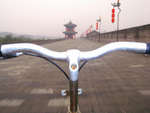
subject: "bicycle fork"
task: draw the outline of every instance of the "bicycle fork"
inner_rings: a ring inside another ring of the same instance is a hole
[[[69,66],[70,76],[69,87],[70,85],[70,91],[68,92],[70,97],[70,105],[68,113],[80,113],[78,103],[78,94],[81,94],[82,92],[82,91],[80,88],[78,91],[78,80],[79,64],[79,60],[80,62],[79,55],[79,50],[71,50],[67,51],[67,53]],[[64,92],[64,95],[67,95],[67,91],[65,90],[63,90],[62,96]]]
[[[68,96],[69,97],[68,112],[66,113],[81,113],[79,109],[78,100],[78,95],[81,94],[82,94],[82,90],[80,87],[78,90],[78,80],[76,81],[69,81],[69,83],[70,89],[68,90],[62,90],[62,96]]]
[[[73,112],[77,112],[78,110],[78,80],[76,81],[70,81],[70,111]]]

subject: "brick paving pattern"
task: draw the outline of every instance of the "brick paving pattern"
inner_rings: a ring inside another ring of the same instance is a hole
[[[80,72],[79,77],[79,88],[82,88],[83,94],[79,96],[79,105],[81,113],[150,113],[150,56],[145,57],[144,55],[127,52],[114,52],[95,60],[92,60],[87,63]],[[5,60],[0,60],[0,113],[67,113],[67,105],[68,97],[61,97],[61,90],[65,89],[69,89],[69,83],[65,76],[54,66],[50,63],[42,59],[31,56],[21,56],[21,57]],[[82,51],[86,51],[93,50],[105,44],[103,43],[94,42],[87,40],[65,40],[58,42],[42,45],[43,46],[52,50],[61,51],[65,51],[69,49],[79,49]],[[68,73],[68,64],[64,62],[54,61],[58,64]]]

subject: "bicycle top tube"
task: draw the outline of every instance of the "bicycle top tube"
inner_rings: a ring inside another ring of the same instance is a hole
[[[139,53],[150,53],[150,44],[146,43],[128,42],[113,42],[97,49],[90,51],[83,52],[78,50],[69,50],[65,52],[58,52],[46,49],[46,48],[33,44],[26,43],[14,44],[10,44],[2,45],[1,48],[1,52],[3,56],[6,56],[13,53],[25,52],[29,53],[33,53],[41,56],[47,58],[58,60],[63,60],[67,61],[68,60],[68,56],[73,57],[74,57],[75,54],[74,51],[78,51],[78,56],[80,61],[84,60],[88,60],[97,58],[111,52],[121,50],[125,51],[129,51]],[[71,52],[69,51],[72,51],[70,56],[67,54]]]

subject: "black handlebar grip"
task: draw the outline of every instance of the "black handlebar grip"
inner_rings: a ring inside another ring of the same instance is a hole
[[[3,55],[1,51],[1,43],[0,45],[0,57],[3,57]]]
[[[150,43],[146,43],[147,47],[146,46],[146,50],[144,54],[150,54]]]

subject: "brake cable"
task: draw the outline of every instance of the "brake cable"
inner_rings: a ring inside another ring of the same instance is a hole
[[[50,62],[54,65],[61,71],[62,71],[69,81],[69,79],[70,79],[64,70],[54,62],[49,59],[35,54],[28,53],[24,53],[22,54],[33,56],[39,57],[44,59]]]
[[[80,71],[84,65],[89,61],[87,60],[80,66],[79,71],[80,73]]]
[[[22,54],[33,56],[39,57],[44,59],[48,61],[54,65],[62,72],[63,72],[63,73],[69,81],[70,79],[66,72],[59,66],[54,62],[53,61],[49,59],[35,54],[29,53],[24,53]],[[80,71],[83,67],[88,61],[88,60],[84,62],[79,68],[79,73]]]

